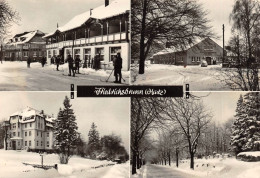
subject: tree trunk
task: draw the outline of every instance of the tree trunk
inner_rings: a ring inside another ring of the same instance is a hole
[[[136,174],[136,158],[137,156],[135,151],[133,151],[132,164],[132,174]]]
[[[136,160],[137,158],[136,162],[137,160],[137,169],[140,169],[140,163],[139,152],[137,152]]]
[[[168,156],[169,166],[171,166],[171,156],[169,151]]]
[[[176,167],[178,167],[179,163],[179,156],[178,149],[176,149]]]
[[[191,151],[190,155],[191,159],[190,157],[190,168],[193,169],[194,169],[194,155]]]
[[[141,31],[140,44],[140,53],[139,70],[139,74],[144,74],[145,64],[145,43],[144,45],[145,39],[145,30],[146,26],[145,25],[146,21],[147,7],[147,0],[143,0],[144,6],[143,4],[143,8],[142,27]]]

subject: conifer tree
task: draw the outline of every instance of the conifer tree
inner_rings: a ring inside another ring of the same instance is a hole
[[[79,134],[78,135],[77,129],[78,129],[76,121],[76,117],[75,117],[73,109],[71,108],[72,106],[68,97],[66,95],[64,102],[63,101],[64,108],[59,110],[58,117],[55,123],[54,131],[55,137],[55,145],[58,149],[60,158],[60,163],[63,164],[67,164],[70,157],[72,153],[72,149],[76,146]]]
[[[95,158],[96,156],[96,154],[94,154],[100,150],[100,142],[99,133],[96,128],[97,128],[97,127],[94,122],[93,122],[91,126],[91,128],[88,134],[88,153],[92,156],[90,157]]]

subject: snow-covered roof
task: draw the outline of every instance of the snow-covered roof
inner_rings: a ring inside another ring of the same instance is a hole
[[[13,137],[9,139],[13,140],[22,140],[22,138],[20,137]]]
[[[55,119],[56,121],[56,118],[52,117],[46,117],[46,121],[53,123]]]
[[[12,45],[23,44],[28,42],[37,34],[45,35],[44,34],[44,33],[38,30],[34,30],[36,31],[26,32],[25,31],[22,35],[18,34],[16,35],[11,39],[9,39],[14,41],[12,42],[7,43],[7,45]],[[16,40],[17,38],[17,42]]]
[[[48,37],[53,35],[57,31],[63,32],[66,31],[79,27],[85,23],[88,20],[92,18],[93,19],[98,19],[100,20],[115,16],[126,13],[126,12],[130,10],[130,0],[113,0],[108,6],[102,5],[92,10],[92,14],[90,16],[90,11],[87,11],[83,13],[78,15],[71,19],[68,23],[63,26],[56,29],[55,31],[48,34],[43,37]]]
[[[42,115],[41,112],[35,109],[28,107],[27,107],[21,111],[16,112],[11,115],[10,116],[10,117],[15,116],[21,116],[19,122],[24,123],[32,122],[35,121],[35,116],[37,115],[43,117],[43,113]]]
[[[173,49],[171,48],[167,48],[163,50],[158,52],[159,53],[155,53],[153,56],[161,55],[170,53],[177,52]]]

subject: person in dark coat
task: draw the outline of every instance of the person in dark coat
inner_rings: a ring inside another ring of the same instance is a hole
[[[52,56],[51,60],[51,64],[54,64],[56,56],[55,58],[55,54],[54,56]]]
[[[97,54],[94,58],[94,62],[93,67],[95,70],[98,70],[98,57]]]
[[[75,61],[76,67],[76,72],[77,70],[79,75],[80,61],[81,63],[81,61],[78,55],[77,54]]]
[[[42,57],[41,62],[43,68],[46,62],[46,57]]]
[[[75,77],[75,73],[73,67],[73,62],[74,62],[72,57],[70,56],[72,55],[68,55],[67,62],[68,62],[69,70],[69,76],[71,76],[71,70],[72,72],[74,77]]]
[[[121,71],[122,67],[122,59],[120,53],[117,53],[116,57],[114,59],[114,73],[115,79],[114,83],[121,83],[122,75]]]
[[[56,64],[57,67],[56,70],[59,71],[59,67],[61,60],[61,58],[59,54],[56,58],[56,62],[55,60]]]
[[[27,67],[30,68],[31,58],[29,56],[27,59]]]

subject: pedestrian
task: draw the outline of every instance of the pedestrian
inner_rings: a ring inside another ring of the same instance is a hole
[[[121,83],[122,75],[121,71],[122,67],[122,59],[120,53],[117,53],[116,57],[114,59],[114,73],[115,79],[114,83]]]
[[[72,55],[68,55],[67,62],[68,62],[69,72],[68,76],[71,76],[71,70],[73,74],[73,77],[75,77],[75,73],[73,67],[73,62],[74,62],[72,57],[70,56]]]
[[[51,60],[51,64],[54,64],[56,56],[54,56],[56,55],[52,56]]]
[[[78,72],[78,74],[80,74],[79,71],[80,65],[81,59],[80,61],[79,55],[77,55],[75,61],[75,65],[76,69]]]
[[[59,71],[59,67],[61,59],[59,54],[56,58],[56,62],[55,60],[56,64],[57,67],[56,70]]]
[[[27,68],[30,68],[31,58],[29,56],[27,59]]]
[[[46,57],[42,57],[41,62],[43,68],[46,62]]]

